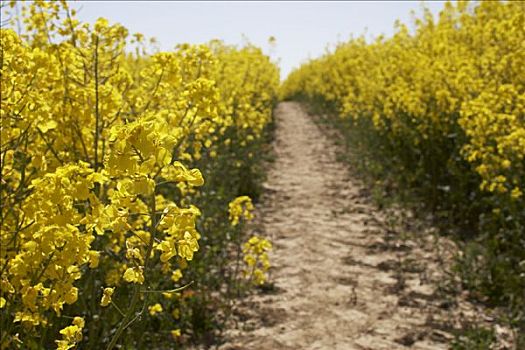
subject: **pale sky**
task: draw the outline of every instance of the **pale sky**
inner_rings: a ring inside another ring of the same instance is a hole
[[[399,19],[406,23],[411,23],[411,10],[421,13],[421,1],[355,1],[351,2],[333,1],[306,2],[292,1],[265,2],[259,1],[202,2],[148,1],[79,1],[71,4],[73,8],[79,9],[78,18],[84,21],[93,22],[99,17],[105,17],[112,22],[120,22],[132,33],[139,32],[148,37],[156,37],[162,50],[169,50],[179,43],[203,43],[213,39],[221,39],[229,44],[242,44],[245,37],[252,43],[262,48],[280,63],[282,79],[293,69],[310,58],[315,58],[324,53],[327,46],[348,38],[351,34],[358,36],[366,31],[368,38],[381,34],[392,35],[395,20]],[[444,1],[426,1],[425,3],[435,15],[443,8]],[[270,36],[274,36],[277,40],[275,48],[271,50],[267,41]]]

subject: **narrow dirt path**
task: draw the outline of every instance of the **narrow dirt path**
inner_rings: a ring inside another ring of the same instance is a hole
[[[450,308],[455,308],[455,312],[475,314],[474,306],[440,299],[435,296],[437,286],[433,281],[434,268],[441,261],[427,250],[406,239],[402,241],[387,228],[388,217],[369,203],[359,182],[352,178],[345,166],[336,160],[336,146],[303,111],[298,103],[288,102],[278,106],[275,148],[276,160],[271,166],[265,186],[267,195],[258,211],[259,227],[264,235],[273,238],[274,250],[271,256],[273,268],[272,277],[277,290],[272,293],[259,293],[250,297],[236,310],[238,322],[236,329],[229,330],[226,335],[227,342],[219,349],[334,349],[389,349],[448,349],[451,337],[447,330],[455,325],[438,321],[441,314],[452,323]]]

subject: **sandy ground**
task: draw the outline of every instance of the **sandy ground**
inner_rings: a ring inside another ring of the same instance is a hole
[[[344,165],[336,160],[336,145],[295,102],[280,103],[277,112],[277,127],[274,145],[276,160],[270,165],[265,196],[257,212],[259,233],[273,239],[271,278],[275,286],[275,291],[256,293],[243,300],[235,310],[236,325],[226,332],[225,341],[219,348],[224,350],[245,349],[346,349],[448,349],[452,338],[451,330],[467,318],[491,323],[491,318],[477,306],[465,301],[462,296],[445,297],[438,293],[438,283],[442,278],[445,252],[455,249],[448,243],[423,232],[418,233],[426,239],[408,238],[395,229],[390,214],[378,210],[369,200],[364,189]]]

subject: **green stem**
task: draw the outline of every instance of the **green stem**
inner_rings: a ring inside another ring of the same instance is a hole
[[[136,317],[131,320],[132,315],[133,315],[137,305],[141,293],[139,284],[136,284],[133,293],[132,299],[129,307],[125,316],[122,320],[110,343],[106,349],[111,350],[116,346],[118,340],[124,331],[126,329],[138,318]],[[150,240],[147,249],[144,264],[144,271],[143,269],[144,278],[146,278],[148,267],[149,262],[155,238],[157,223],[156,205],[155,198],[155,194],[153,194],[150,199],[150,215],[151,219],[150,232]]]

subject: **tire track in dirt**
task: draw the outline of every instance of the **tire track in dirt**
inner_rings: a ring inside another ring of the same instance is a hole
[[[439,299],[435,296],[441,261],[431,250],[417,245],[412,241],[399,241],[387,226],[388,216],[369,203],[359,182],[352,178],[345,166],[336,160],[336,146],[303,110],[298,103],[284,101],[276,110],[277,126],[274,146],[276,159],[270,168],[265,186],[266,194],[257,213],[258,226],[264,235],[273,239],[274,249],[271,255],[273,268],[271,277],[276,287],[276,293],[257,293],[243,301],[236,310],[237,327],[226,331],[226,342],[219,348],[224,350],[243,349],[265,350],[282,349],[407,349],[448,349],[451,337],[449,330],[454,327],[454,316],[481,314],[469,303]]]

